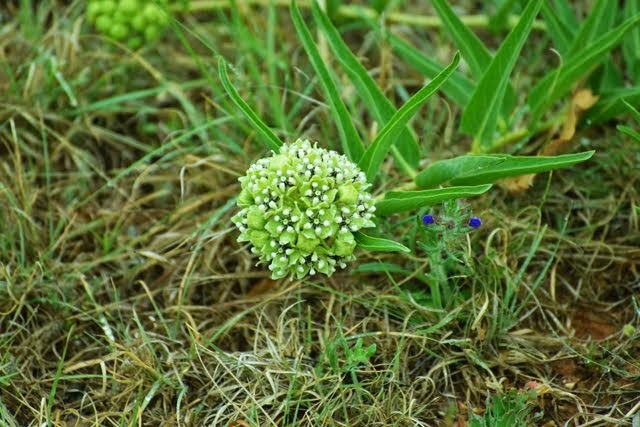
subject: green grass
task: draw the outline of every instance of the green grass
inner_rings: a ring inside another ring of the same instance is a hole
[[[568,149],[572,153],[597,150],[591,159],[569,169],[537,174],[530,188],[514,194],[498,186],[466,203],[485,224],[462,238],[452,255],[462,261],[448,276],[450,299],[437,308],[429,303],[430,256],[417,243],[416,210],[392,216],[380,224],[382,233],[412,250],[411,254],[360,251],[356,262],[330,278],[272,281],[247,248],[236,242],[237,232],[232,222],[240,178],[252,162],[267,154],[260,137],[238,112],[218,76],[218,55],[225,58],[229,79],[242,98],[283,142],[305,137],[342,151],[341,134],[319,78],[296,34],[288,6],[279,3],[176,14],[179,21],[159,42],[134,53],[94,33],[83,21],[83,2],[44,1],[31,13],[32,2],[22,1],[0,6],[4,18],[0,46],[0,328],[0,424],[8,426],[270,426],[456,426],[460,420],[496,418],[496,401],[513,402],[523,419],[541,412],[540,424],[627,425],[640,420],[639,270],[640,248],[640,145],[634,139],[638,123],[616,93],[633,93],[637,80],[628,66],[638,34],[623,39],[609,57],[628,87],[607,91],[593,111],[616,112],[610,119],[582,122]],[[330,43],[320,37],[307,4],[301,1],[300,11],[361,141],[375,141],[386,120],[424,86],[425,79],[396,49],[398,44],[351,14],[356,6],[343,7],[332,19],[338,31],[392,106],[377,98],[384,111],[372,114],[351,79],[363,70],[341,69],[348,56],[334,57]],[[473,142],[458,130],[463,108],[450,100],[446,91],[429,99],[407,126],[420,147],[420,171],[437,161],[467,154]],[[550,71],[552,38],[570,47],[569,15],[559,13],[552,29],[544,5],[509,80],[521,109],[531,89]],[[449,63],[456,49],[430,5],[399,3],[390,18],[389,31],[440,64]],[[512,19],[494,35],[488,27],[494,7],[481,11],[462,1],[459,10],[492,55],[517,22]],[[382,161],[375,195],[410,184],[389,156]],[[527,141],[502,147],[511,155],[535,154],[556,135],[554,126],[528,136]],[[560,98],[542,120],[558,119],[566,107],[567,96]],[[592,2],[557,2],[568,6],[580,20]],[[459,78],[471,82],[476,75],[462,63]],[[517,401],[522,390],[534,390],[537,398]],[[513,115],[508,123],[527,124]],[[504,16],[521,13],[517,6]]]

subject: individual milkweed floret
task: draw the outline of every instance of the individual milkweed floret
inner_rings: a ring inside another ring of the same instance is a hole
[[[328,276],[334,273],[337,267],[344,268],[347,262],[356,258],[353,254],[356,244],[354,233],[363,228],[374,227],[374,201],[368,190],[370,186],[363,172],[343,155],[320,148],[306,140],[300,140],[281,146],[279,153],[259,160],[248,169],[246,176],[239,178],[242,189],[238,199],[239,212],[232,220],[240,231],[238,241],[251,243],[253,253],[259,255],[261,262],[268,262],[274,279],[289,276],[300,278],[320,272]]]
[[[169,16],[168,12],[169,0],[89,0],[87,8],[87,16],[90,22],[102,33],[135,49],[140,47],[145,43],[153,42],[158,39],[161,33],[169,25]]]

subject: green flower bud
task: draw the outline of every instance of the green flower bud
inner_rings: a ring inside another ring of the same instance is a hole
[[[373,227],[374,201],[368,191],[370,185],[366,181],[364,173],[344,156],[332,151],[321,149],[307,141],[298,140],[294,143],[282,145],[279,152],[268,158],[261,159],[250,167],[245,176],[240,178],[242,190],[238,198],[238,206],[243,209],[231,219],[241,232],[238,241],[250,241],[253,246],[252,252],[260,256],[260,262],[268,262],[274,279],[289,276],[300,278],[320,272],[330,277],[338,267],[345,268],[347,262],[356,258],[353,254],[356,244],[353,232],[366,227]],[[258,231],[259,240],[253,237]]]

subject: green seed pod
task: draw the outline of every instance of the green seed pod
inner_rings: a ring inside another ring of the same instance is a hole
[[[109,31],[109,35],[114,39],[119,41],[123,40],[127,37],[129,32],[127,28],[124,24],[118,22],[113,25]]]
[[[239,212],[232,220],[241,232],[238,241],[251,243],[253,253],[259,255],[261,262],[268,262],[274,279],[289,276],[300,278],[320,272],[328,276],[334,273],[337,267],[344,268],[347,262],[353,260],[356,243],[353,233],[363,228],[373,227],[374,201],[367,189],[371,186],[366,181],[364,173],[344,156],[318,147],[307,141],[298,140],[292,144],[285,144],[280,148],[280,152],[269,158],[262,159],[251,166],[244,177],[240,178],[242,190],[238,199]]]
[[[96,24],[95,24],[97,29],[102,32],[105,33],[109,32],[110,28],[112,27],[113,23],[112,19],[108,16],[104,15],[100,15],[96,20]]]
[[[160,31],[158,27],[153,25],[149,25],[144,29],[144,34],[145,40],[149,42],[154,41],[159,37]]]
[[[140,8],[140,4],[135,0],[120,0],[118,7],[119,11],[121,11],[126,14],[134,14],[138,12]]]

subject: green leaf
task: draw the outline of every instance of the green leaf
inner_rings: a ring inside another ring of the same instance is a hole
[[[492,185],[478,185],[476,186],[464,186],[439,189],[401,192],[390,192],[386,194],[384,199],[376,203],[376,214],[381,215],[388,215],[408,211],[415,210],[425,206],[429,206],[447,200],[463,198],[479,195],[484,193],[490,189]]]
[[[635,120],[640,124],[640,111],[638,111],[635,107],[625,100],[622,100],[623,103],[631,113]]]
[[[407,63],[427,78],[432,79],[442,70],[443,66],[427,57],[421,52],[405,41],[395,35],[389,34],[388,40],[394,51]],[[475,88],[474,84],[459,73],[455,71],[450,77],[441,87],[442,92],[455,103],[459,106],[464,107],[468,102],[471,94]]]
[[[593,156],[594,150],[580,153],[555,156],[514,156],[504,155],[504,161],[495,164],[487,167],[474,170],[462,175],[455,177],[450,180],[451,184],[458,185],[476,185],[492,183],[503,178],[529,174],[540,173],[571,166],[589,159]]]
[[[489,149],[494,139],[494,134],[501,105],[509,81],[509,77],[519,56],[520,51],[531,30],[533,22],[541,6],[543,0],[531,0],[523,12],[519,21],[501,45],[475,90],[463,113],[461,123],[461,129],[474,137],[474,147],[477,152],[480,148]]]
[[[312,1],[312,8],[313,17],[316,23],[323,32],[336,57],[348,75],[368,109],[379,123],[383,126],[389,121],[396,112],[395,106],[386,98],[373,79],[344,42],[336,28],[332,24],[327,15],[323,13],[316,1]],[[420,154],[418,143],[406,127],[402,132],[396,145],[398,153],[401,157],[400,163],[406,163],[413,169],[418,166]]]
[[[414,95],[398,110],[384,127],[380,131],[378,135],[366,151],[359,164],[360,167],[365,173],[369,182],[372,182],[379,170],[381,164],[398,135],[404,128],[407,123],[430,96],[434,94],[453,72],[458,65],[459,61],[459,55],[457,52],[451,64],[444,69],[431,81]]]
[[[616,89],[603,93],[594,107],[593,107],[586,113],[585,121],[589,123],[602,123],[624,114],[627,110],[625,100],[632,104],[636,105],[640,104],[640,85],[628,88]]]
[[[547,28],[547,33],[553,42],[554,48],[561,54],[565,54],[569,51],[572,41],[575,36],[575,27],[568,27],[562,20],[560,15],[551,6],[548,2],[543,2],[541,12]]]
[[[354,237],[358,247],[369,251],[390,252],[398,252],[411,253],[410,249],[403,245],[397,242],[382,238],[370,236],[358,231],[359,232],[354,233]]]
[[[361,159],[364,152],[363,144],[352,122],[351,116],[341,98],[337,87],[330,74],[329,70],[321,57],[313,38],[302,17],[298,8],[295,0],[291,1],[291,16],[297,33],[302,43],[312,65],[319,77],[326,96],[335,120],[336,120],[342,143],[344,152],[350,160],[357,163]]]
[[[635,142],[640,142],[640,133],[627,126],[621,125],[617,125],[617,129],[621,132],[632,138]]]
[[[481,80],[492,59],[490,52],[476,35],[465,25],[451,8],[446,0],[431,0],[431,2],[442,21],[444,26],[454,40],[456,46],[460,51],[462,57],[468,65],[475,79]],[[500,100],[503,114],[508,115],[513,107],[516,99],[515,92],[510,83],[508,83],[504,100]]]
[[[635,28],[626,36],[623,42],[623,54],[626,68],[631,79],[636,84],[640,84],[640,28]],[[640,13],[640,0],[626,0],[624,8],[624,16],[628,19]]]
[[[611,7],[611,0],[597,0],[579,29],[577,34],[573,40],[568,53],[569,57],[573,56],[579,52],[590,48],[591,42],[595,39],[598,34],[602,34],[610,30],[612,26],[608,26],[607,21],[613,23],[612,16],[615,17],[617,7]]]
[[[549,73],[535,85],[530,94],[528,101],[532,114],[532,122],[537,122],[547,106],[571,91],[576,83],[606,58],[608,54],[622,39],[624,35],[640,21],[640,14],[626,20],[622,24],[593,41],[589,47],[570,58],[556,70]]]
[[[249,121],[250,123],[258,133],[266,147],[271,150],[278,152],[282,142],[240,96],[229,80],[226,69],[227,65],[222,57],[219,57],[218,64],[218,70],[220,79],[225,90],[233,102]]]
[[[437,161],[428,166],[415,177],[415,182],[418,188],[430,188],[449,181],[459,176],[464,175],[496,165],[506,160],[504,156],[494,155],[489,156],[481,155],[470,155],[466,156],[462,156],[451,159]]]
[[[400,273],[405,275],[409,275],[413,272],[397,264],[385,262],[373,262],[359,265],[351,271],[354,273],[375,273],[379,272],[390,273]]]

